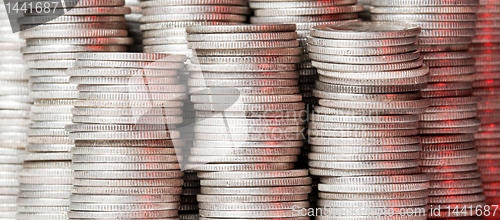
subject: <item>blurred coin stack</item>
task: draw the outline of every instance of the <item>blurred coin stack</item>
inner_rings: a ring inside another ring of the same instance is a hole
[[[142,47],[142,31],[140,28],[140,24],[139,20],[142,16],[142,12],[139,4],[139,0],[125,0],[125,6],[130,8],[132,13],[125,15],[126,25],[127,23],[128,36],[133,39],[133,44],[129,46],[128,52],[142,52],[143,48]]]
[[[74,65],[77,52],[94,51],[104,52],[109,51],[127,51],[126,45],[131,43],[131,39],[127,38],[127,33],[124,15],[130,13],[130,9],[123,7],[125,1],[89,0],[78,1],[67,1],[64,9],[60,3],[56,9],[51,8],[50,13],[32,11],[28,11],[18,21],[21,25],[21,37],[25,38],[27,46],[22,49],[23,55],[30,68],[27,73],[30,77],[31,89],[30,93],[34,101],[30,116],[31,122],[28,134],[28,145],[22,172],[20,176],[21,192],[18,201],[18,219],[67,219],[67,215],[72,179],[70,150],[74,146],[74,142],[68,138],[69,133],[63,128],[71,122],[71,112],[73,102],[78,96],[76,85],[69,83],[69,77],[65,74],[66,69]]]
[[[12,32],[20,27],[12,27],[3,1],[0,1],[0,47],[1,51],[0,56],[0,158],[0,219],[16,219],[16,199],[19,192],[18,172],[22,166],[22,161],[21,156],[26,146],[26,133],[28,129],[29,113],[31,102],[29,95],[28,77],[25,72],[27,68],[26,64],[23,60],[20,52],[20,48],[25,45],[24,40],[20,39],[18,33]],[[14,21],[13,25],[17,25]]]
[[[187,67],[190,72],[188,83],[192,101],[196,110],[195,139],[188,165],[198,172],[201,182],[201,194],[198,198],[201,217],[214,219],[225,218],[272,218],[293,217],[292,207],[308,208],[307,195],[311,190],[310,181],[305,170],[292,170],[303,143],[302,132],[306,114],[298,86],[296,66],[299,61],[300,51],[294,25],[220,25],[218,26],[192,26],[187,28],[188,47],[193,49],[193,55]]]
[[[363,5],[356,5],[357,0],[346,0],[334,1],[312,0],[284,1],[278,0],[250,0],[249,3],[250,8],[254,9],[254,16],[250,18],[250,22],[256,24],[266,24],[270,23],[283,24],[296,24],[299,43],[303,49],[303,53],[301,57],[301,62],[298,66],[298,70],[300,75],[299,84],[304,102],[309,105],[313,105],[317,104],[317,100],[312,95],[312,91],[317,75],[316,69],[311,64],[311,60],[307,54],[306,45],[306,38],[309,34],[311,28],[318,25],[334,23],[338,23],[354,21],[359,21],[357,13],[363,10]]]
[[[75,147],[72,151],[74,178],[69,215],[69,219],[134,219],[177,218],[181,191],[183,183],[182,174],[176,153],[176,147],[182,146],[179,132],[175,130],[175,125],[182,122],[182,109],[183,101],[186,97],[186,86],[178,84],[178,72],[184,69],[185,56],[179,55],[136,53],[82,53],[77,56],[76,67],[67,71],[71,83],[78,84],[79,95],[74,104],[72,124],[66,126],[70,138],[75,141]]]
[[[150,0],[148,1],[141,1],[140,5],[142,9],[143,16],[140,20],[144,38],[143,43],[145,52],[153,52],[191,55],[186,45],[186,27],[193,25],[209,25],[240,24],[246,22],[249,11],[246,0],[172,0]]]
[[[473,94],[482,98],[478,106],[478,116],[481,120],[481,125],[479,128],[479,133],[475,134],[476,144],[479,151],[478,160],[479,169],[483,183],[484,191],[488,205],[500,205],[500,187],[498,183],[500,180],[500,150],[500,128],[500,83],[500,46],[500,24],[498,24],[500,12],[500,1],[496,0],[481,0],[478,12],[478,21],[476,21],[476,35],[473,39],[473,43],[471,47],[476,63],[475,81],[473,84]]]
[[[477,132],[480,122],[476,119],[478,98],[472,97],[472,83],[474,79],[474,61],[472,52],[468,52],[472,39],[475,34],[474,25],[478,8],[478,0],[447,1],[443,0],[413,0],[407,1],[385,0],[373,0],[371,11],[372,20],[383,21],[406,21],[422,28],[422,32],[419,36],[419,48],[425,63],[430,67],[429,71],[430,79],[427,88],[422,90],[422,96],[430,99],[430,106],[420,117],[419,133],[422,138],[423,150],[420,162],[422,172],[431,174],[429,205],[432,209],[440,206],[454,208],[461,210],[465,207],[482,205],[484,200],[477,168],[477,158],[478,152],[471,137]],[[475,216],[475,212],[462,213],[443,211],[438,215],[430,211],[428,217],[433,218]]]
[[[312,151],[309,155],[309,169],[312,175],[320,176],[318,207],[332,207],[330,215],[347,216],[351,219],[370,219],[380,211],[392,211],[395,216],[406,214],[405,209],[419,210],[422,216],[410,219],[425,219],[429,180],[428,176],[418,171],[418,160],[421,150],[420,139],[417,135],[419,114],[423,113],[429,102],[421,97],[420,90],[426,86],[428,79],[428,67],[424,65],[416,44],[420,28],[413,25],[383,22],[351,22],[350,23],[323,25],[314,27],[308,40],[308,48],[312,63],[318,70],[319,78],[313,91],[314,96],[319,98],[319,102],[310,118],[308,133]]]

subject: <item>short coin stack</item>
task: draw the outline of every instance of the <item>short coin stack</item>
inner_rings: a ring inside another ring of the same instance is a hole
[[[198,170],[202,188],[198,200],[200,207],[200,216],[206,218],[270,218],[293,217],[292,207],[308,208],[307,195],[311,190],[310,181],[305,170],[291,170],[303,144],[302,132],[305,119],[304,104],[297,85],[298,74],[296,70],[300,52],[294,25],[221,25],[219,26],[193,26],[187,28],[188,47],[195,49],[188,68],[191,77],[188,81],[192,101],[196,110],[195,139],[189,160],[189,167]]]
[[[142,13],[141,9],[139,5],[139,0],[125,0],[125,6],[130,8],[132,13],[125,15],[126,25],[127,23],[128,36],[133,39],[134,42],[132,46],[131,44],[128,51],[141,52],[142,52],[143,49],[142,44],[142,31],[140,28],[140,24],[139,20],[141,16],[142,18]]]
[[[311,179],[308,175],[308,170],[282,170],[278,171],[236,171],[214,172],[199,172],[198,175],[201,180],[201,194],[197,196],[199,203],[201,219],[278,219],[303,220],[307,220],[311,218],[306,215],[309,204],[307,200],[308,194],[311,190]]]
[[[135,53],[82,53],[77,56],[76,67],[67,71],[71,77],[69,82],[78,84],[79,96],[74,105],[72,120],[74,124],[66,126],[66,130],[70,132],[70,138],[75,141],[75,147],[72,151],[74,178],[69,215],[69,219],[145,219],[178,217],[178,209],[183,182],[175,147],[182,146],[179,132],[175,130],[175,125],[182,122],[181,108],[186,97],[186,87],[178,84],[178,72],[184,69],[185,56],[179,55]]]
[[[51,8],[52,13],[29,11],[17,21],[21,24],[21,31],[20,36],[26,39],[27,46],[22,49],[23,56],[30,68],[27,73],[30,77],[31,87],[31,95],[34,101],[30,116],[31,122],[28,134],[28,143],[23,170],[20,177],[21,191],[18,203],[18,219],[66,219],[73,176],[70,168],[71,162],[71,156],[70,151],[74,144],[63,127],[71,122],[71,112],[73,101],[77,98],[78,92],[75,85],[69,83],[69,77],[65,74],[66,69],[74,65],[77,52],[94,51],[104,52],[111,51],[127,51],[126,45],[132,42],[127,36],[125,20],[123,15],[130,13],[130,9],[123,7],[124,0],[111,1],[105,0],[81,0],[77,1],[65,1],[65,7]]]
[[[28,78],[25,72],[27,68],[26,64],[23,60],[20,52],[20,48],[25,45],[24,40],[20,39],[18,33],[13,33],[6,9],[3,1],[0,1],[0,28],[1,32],[0,37],[0,95],[0,208],[0,219],[16,219],[16,199],[19,192],[18,172],[22,166],[22,161],[20,157],[26,146],[26,133],[28,129],[28,121],[31,100],[29,94]]]
[[[382,22],[351,22],[349,23],[324,25],[313,27],[308,47],[313,66],[318,67],[319,79],[313,92],[314,96],[319,98],[319,104],[310,118],[308,133],[312,151],[309,155],[309,169],[312,175],[320,176],[318,208],[332,207],[330,215],[341,216],[350,216],[349,219],[370,219],[380,211],[389,212],[398,217],[406,214],[404,210],[410,208],[421,213],[414,219],[425,219],[429,180],[427,175],[419,173],[418,160],[421,149],[418,133],[418,114],[423,113],[428,104],[428,100],[422,99],[419,90],[426,87],[428,68],[424,65],[415,44],[421,29],[413,25]]]
[[[307,54],[306,45],[306,38],[309,34],[310,29],[315,26],[324,24],[348,22],[353,21],[360,21],[358,18],[358,12],[362,11],[363,5],[356,5],[357,0],[326,1],[320,0],[304,0],[292,1],[270,0],[250,0],[249,3],[250,8],[254,9],[254,16],[250,18],[250,22],[256,24],[266,24],[270,23],[283,24],[296,24],[297,28],[298,38],[300,46],[304,48],[301,58],[301,62],[298,67],[299,75],[300,73],[299,83],[304,102],[309,105],[317,104],[317,100],[312,95],[312,91],[317,75],[316,70],[311,64],[311,60]]]
[[[484,191],[488,205],[496,205],[500,204],[500,187],[498,183],[500,180],[500,143],[500,76],[500,24],[498,24],[500,12],[500,1],[494,0],[481,0],[478,12],[478,21],[476,21],[476,35],[473,39],[473,43],[471,47],[472,52],[476,61],[475,81],[473,84],[473,95],[481,97],[482,99],[478,106],[478,116],[481,120],[481,125],[479,128],[479,133],[475,134],[476,145],[479,151],[478,160],[479,170],[482,174],[481,178],[483,182]]]
[[[210,25],[244,23],[247,19],[249,11],[246,0],[184,0],[150,0],[140,2],[143,16],[140,20],[143,33],[143,38],[144,52],[172,53],[189,55],[190,51],[186,45],[186,27],[193,25]]]

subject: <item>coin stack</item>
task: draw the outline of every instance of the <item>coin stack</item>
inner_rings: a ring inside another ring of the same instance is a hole
[[[139,20],[141,16],[142,18],[142,13],[141,9],[139,5],[139,0],[125,0],[125,6],[130,8],[132,13],[125,15],[126,25],[127,23],[128,36],[134,40],[134,44],[129,46],[129,52],[142,52],[143,48],[142,47],[142,31],[140,28],[140,24]]]
[[[193,25],[209,25],[240,24],[246,21],[249,11],[246,0],[188,0],[150,0],[140,2],[143,16],[140,20],[144,38],[143,43],[145,52],[173,53],[189,55],[190,51],[186,45],[186,27]]]
[[[20,39],[18,33],[12,33],[17,27],[12,27],[8,17],[4,2],[0,0],[0,51],[0,86],[0,171],[0,218],[5,219],[15,219],[17,206],[16,201],[19,191],[18,172],[22,166],[21,156],[26,146],[26,133],[28,129],[28,121],[31,100],[29,94],[28,78],[25,72],[27,68],[26,64],[23,60],[20,52],[20,48],[25,45],[24,40]],[[13,25],[17,25],[14,21]]]
[[[310,29],[315,26],[324,24],[356,21],[360,21],[357,13],[363,10],[363,5],[356,5],[357,0],[326,1],[320,0],[303,0],[291,1],[269,0],[250,0],[249,3],[250,8],[254,9],[254,16],[250,18],[250,22],[256,24],[278,23],[283,24],[296,24],[297,28],[298,38],[300,45],[303,49],[303,54],[301,57],[301,62],[297,68],[300,74],[299,83],[304,102],[309,105],[313,105],[317,104],[317,99],[312,96],[312,91],[317,75],[316,69],[311,64],[311,60],[307,54],[306,45],[306,38],[309,34]]]
[[[349,216],[353,219],[368,219],[380,211],[392,211],[394,216],[406,214],[403,209],[420,210],[420,216],[413,219],[425,219],[429,180],[427,175],[419,173],[418,160],[421,149],[418,133],[418,114],[423,113],[429,102],[421,97],[419,90],[426,87],[428,79],[428,67],[424,65],[416,45],[420,28],[412,25],[386,22],[352,22],[348,23],[314,26],[307,44],[312,63],[318,70],[319,76],[313,95],[319,98],[319,102],[310,118],[308,133],[312,151],[309,155],[309,169],[312,175],[320,176],[318,208],[332,207],[330,215]]]
[[[475,34],[474,30],[479,1],[475,0],[448,1],[444,0],[413,0],[409,1],[389,0],[373,0],[371,11],[372,20],[383,21],[407,21],[422,28],[422,32],[419,36],[419,49],[422,53],[424,63],[430,67],[429,73],[430,79],[427,88],[422,90],[423,97],[430,98],[431,104],[425,113],[420,116],[420,126],[419,133],[422,137],[423,151],[420,162],[422,172],[431,174],[431,191],[429,199],[429,207],[448,207],[462,210],[465,206],[484,205],[484,196],[481,192],[481,183],[477,169],[477,158],[478,152],[474,144],[472,136],[478,131],[477,106],[479,99],[472,97],[472,83],[474,79],[474,63],[473,54],[467,51]],[[438,215],[431,211],[428,215],[433,218],[475,216],[475,212],[462,213],[443,211]]]
[[[32,122],[28,134],[28,144],[22,171],[20,175],[21,192],[18,202],[18,219],[66,219],[73,176],[71,170],[71,156],[70,151],[74,144],[68,137],[69,133],[63,128],[71,122],[71,112],[73,101],[77,98],[78,92],[75,85],[69,83],[69,78],[65,73],[66,69],[74,65],[77,52],[92,51],[127,51],[126,45],[133,41],[127,37],[125,20],[123,15],[129,13],[131,9],[123,7],[125,1],[89,0],[66,1],[66,8],[59,8],[51,9],[49,14],[40,13],[26,14],[17,21],[21,24],[21,37],[26,38],[27,46],[22,49],[23,55],[30,68],[27,73],[30,78],[31,88],[31,95],[35,102],[31,110],[30,118]],[[62,14],[67,10],[63,16],[56,16]]]
[[[182,110],[183,100],[187,98],[186,86],[178,85],[178,72],[184,69],[185,56],[179,55],[134,53],[82,53],[77,55],[76,67],[67,70],[71,83],[78,84],[79,95],[74,104],[72,120],[74,124],[65,126],[70,133],[70,138],[75,141],[75,147],[72,151],[73,161],[74,180],[68,215],[70,219],[142,219],[178,217],[179,197],[183,185],[182,174],[176,153],[176,148],[182,145],[179,132],[175,130],[175,125],[182,122]]]
[[[262,171],[236,171],[214,172],[199,172],[198,175],[201,180],[201,194],[197,196],[199,202],[200,212],[200,216],[204,219],[276,219],[307,220],[311,219],[306,214],[309,203],[307,200],[308,194],[311,190],[311,179],[308,175],[308,171],[304,169],[296,170]]]
[[[201,193],[198,197],[200,216],[206,218],[262,218],[293,217],[292,208],[308,208],[307,195],[311,190],[310,183],[306,170],[291,170],[303,144],[302,132],[306,114],[298,86],[296,65],[299,61],[300,52],[294,25],[220,25],[216,26],[192,26],[187,28],[188,47],[193,49],[193,56],[187,66],[191,77],[188,81],[192,101],[196,110],[195,139],[187,167],[198,171],[201,182]]]
[[[500,150],[499,146],[500,122],[499,108],[500,100],[498,99],[500,92],[500,74],[497,73],[500,71],[500,24],[497,25],[500,5],[500,1],[494,0],[481,0],[478,12],[477,11],[478,19],[476,23],[476,35],[473,39],[473,43],[471,47],[476,63],[475,81],[473,84],[473,94],[482,98],[478,106],[478,116],[481,120],[481,125],[479,128],[479,133],[475,133],[475,142],[479,151],[478,160],[479,169],[483,183],[484,193],[487,197],[486,201],[488,205],[500,205],[500,188],[498,183],[500,180]]]
[[[191,152],[190,162],[201,165],[195,168],[205,171],[221,171],[238,167],[252,167],[262,169],[290,169],[300,151],[303,138],[301,134],[303,127],[305,114],[301,96],[298,92],[296,65],[299,61],[299,50],[295,25],[223,25],[219,26],[188,26],[188,46],[193,49],[193,56],[186,68],[191,72],[189,82],[191,97],[196,112],[195,142]]]

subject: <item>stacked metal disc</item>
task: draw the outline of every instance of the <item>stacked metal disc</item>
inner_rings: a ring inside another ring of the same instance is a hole
[[[30,117],[31,121],[28,140],[27,152],[20,177],[21,191],[18,203],[18,219],[66,219],[73,176],[70,168],[71,162],[70,150],[74,146],[74,142],[68,138],[69,133],[63,128],[71,122],[71,112],[73,101],[77,98],[78,92],[75,84],[69,84],[69,78],[65,73],[66,69],[74,65],[77,52],[92,51],[104,52],[109,51],[127,51],[126,45],[131,43],[131,39],[127,38],[127,33],[124,15],[130,13],[130,9],[123,7],[125,1],[89,0],[67,1],[64,7],[59,3],[57,8],[51,8],[50,13],[42,12],[36,14],[36,10],[28,11],[18,21],[21,25],[21,37],[25,38],[27,46],[22,49],[23,55],[30,68],[27,73],[30,77],[31,89],[31,95],[35,102],[32,108]]]
[[[25,72],[27,68],[26,64],[23,60],[20,52],[20,48],[25,45],[24,40],[20,39],[18,33],[14,33],[11,27],[3,1],[0,1],[0,28],[1,32],[0,36],[0,83],[1,87],[0,92],[0,192],[0,218],[5,219],[16,219],[16,199],[19,192],[18,172],[22,166],[21,156],[26,146],[26,133],[28,129],[30,104],[31,100],[29,94],[28,78]]]
[[[300,51],[294,25],[220,25],[218,26],[192,26],[187,28],[188,47],[193,49],[193,56],[187,66],[191,77],[188,81],[192,101],[196,110],[195,139],[187,167],[198,171],[201,182],[201,193],[198,197],[200,216],[206,218],[272,218],[293,217],[292,207],[301,208],[308,208],[307,195],[311,190],[310,183],[306,170],[291,170],[303,144],[302,132],[306,113],[299,93],[296,66],[299,61]]]
[[[245,22],[249,13],[246,0],[219,0],[215,1],[211,0],[150,0],[140,2],[143,16],[140,20],[144,38],[143,43],[145,52],[172,53],[189,55],[190,50],[187,49],[186,42],[186,27],[193,25],[207,25],[240,24]]]
[[[473,39],[473,43],[471,47],[472,52],[476,61],[476,65],[475,81],[473,84],[473,94],[482,98],[478,106],[478,116],[481,120],[481,125],[479,128],[479,133],[475,134],[476,144],[479,151],[478,160],[479,169],[483,183],[484,191],[488,205],[496,205],[500,204],[500,188],[498,183],[500,180],[500,171],[498,168],[500,165],[500,140],[500,125],[499,127],[500,119],[499,110],[500,99],[498,99],[500,92],[500,74],[497,73],[500,71],[500,25],[497,24],[500,11],[500,1],[492,0],[480,1],[479,9],[477,13],[478,17],[478,21],[476,21],[476,35]]]
[[[134,219],[177,218],[183,180],[175,149],[182,146],[179,131],[175,130],[177,124],[182,123],[181,108],[186,97],[186,86],[178,84],[178,72],[184,69],[185,56],[179,55],[136,53],[82,53],[77,56],[76,68],[68,69],[71,83],[78,84],[79,97],[74,103],[72,120],[74,124],[65,126],[70,133],[70,138],[75,141],[75,147],[72,151],[74,178],[69,215],[69,219]]]
[[[412,219],[425,219],[429,180],[427,175],[419,173],[418,164],[421,148],[420,139],[417,135],[419,116],[429,104],[427,99],[422,99],[419,91],[426,86],[428,79],[428,67],[424,65],[416,45],[420,28],[413,25],[384,22],[351,22],[349,23],[314,26],[307,44],[312,63],[318,70],[319,79],[313,92],[314,96],[319,98],[319,104],[310,118],[308,130],[312,153],[309,154],[309,169],[312,175],[320,176],[318,207],[332,207],[330,215],[347,216],[351,219],[379,219],[372,216],[381,211],[393,211],[394,216],[405,215],[404,211],[410,208],[421,213]]]
[[[318,25],[333,23],[338,23],[354,21],[359,21],[357,13],[363,10],[363,5],[356,5],[357,0],[326,1],[320,0],[305,0],[291,1],[269,0],[250,0],[249,3],[250,8],[254,9],[254,16],[250,18],[250,22],[256,24],[278,23],[283,24],[296,24],[297,28],[298,38],[300,45],[303,49],[303,54],[301,57],[301,62],[298,67],[300,75],[299,83],[304,103],[311,105],[317,105],[317,100],[312,95],[312,91],[317,75],[316,70],[311,64],[311,60],[307,54],[306,45],[306,38],[309,34],[311,28]]]
[[[140,28],[140,24],[139,20],[142,15],[142,11],[139,4],[139,0],[125,0],[125,6],[130,8],[132,13],[125,15],[126,25],[127,23],[128,36],[134,40],[134,41],[133,45],[130,45],[128,51],[133,52],[142,52],[143,48],[142,47],[142,31]]]

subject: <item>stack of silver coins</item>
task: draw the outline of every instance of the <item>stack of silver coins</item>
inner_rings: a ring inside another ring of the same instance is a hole
[[[312,95],[312,91],[317,75],[316,69],[311,64],[311,60],[307,54],[306,45],[306,38],[309,34],[310,29],[315,26],[325,24],[358,21],[358,12],[363,10],[363,5],[356,5],[357,0],[326,1],[318,0],[304,0],[292,1],[270,0],[250,0],[249,3],[250,8],[254,9],[254,16],[250,18],[250,22],[256,24],[278,23],[281,24],[296,24],[297,28],[298,38],[300,45],[303,49],[303,54],[301,57],[301,62],[298,66],[298,70],[300,75],[299,83],[303,100],[306,104],[313,105],[317,104],[317,100]]]
[[[374,21],[395,21],[412,23],[422,28],[422,31],[419,37],[419,50],[422,52],[440,52],[465,51],[469,49],[469,45],[472,41],[471,37],[474,36],[474,22],[477,18],[476,13],[479,0],[462,0],[458,1],[436,0],[372,0],[371,5],[371,19]],[[441,55],[433,59],[466,59],[458,54]],[[466,66],[468,63],[461,62],[462,66]],[[428,60],[427,56],[424,56],[424,60]],[[446,82],[455,82],[449,80]],[[433,75],[432,70],[430,75]]]
[[[19,192],[18,172],[22,166],[22,161],[21,156],[26,146],[26,133],[28,129],[30,105],[31,101],[29,94],[28,78],[25,72],[27,68],[26,64],[23,60],[20,52],[20,48],[25,45],[24,40],[20,39],[18,33],[12,33],[20,27],[11,27],[8,15],[8,9],[4,6],[4,2],[0,0],[0,28],[1,32],[0,36],[0,83],[1,87],[0,92],[0,193],[0,218],[5,219],[16,219],[16,199]],[[13,25],[17,25],[14,20]]]
[[[309,207],[308,194],[311,190],[311,179],[308,175],[308,171],[299,169],[298,170],[260,171],[236,171],[214,172],[199,172],[198,175],[201,180],[201,194],[197,196],[199,203],[201,219],[279,219],[302,220],[308,220],[311,218],[307,214],[307,208]]]
[[[312,151],[309,155],[309,169],[312,175],[320,176],[318,208],[331,208],[329,214],[339,217],[348,216],[352,219],[372,219],[373,215],[384,213],[400,217],[407,214],[406,210],[412,209],[415,219],[425,219],[429,182],[429,177],[418,170],[418,160],[421,150],[420,139],[417,135],[419,116],[429,104],[428,100],[422,99],[419,90],[424,89],[428,81],[428,67],[424,65],[416,45],[420,28],[413,25],[384,22],[352,22],[348,23],[314,26],[307,44],[312,63],[318,69],[319,79],[313,92],[314,96],[319,98],[319,106],[315,107],[308,126],[308,133]]]
[[[130,8],[132,13],[125,15],[126,25],[127,23],[128,36],[134,40],[134,41],[133,45],[130,45],[128,51],[133,52],[142,52],[143,48],[142,47],[142,31],[140,28],[140,24],[139,20],[142,15],[142,11],[139,4],[139,0],[125,0],[125,6]]]
[[[422,53],[423,60],[430,68],[429,72],[430,78],[427,88],[422,90],[422,96],[430,99],[431,103],[425,113],[420,116],[420,125],[419,133],[422,137],[423,151],[420,162],[422,172],[431,174],[431,191],[429,199],[429,206],[431,210],[437,207],[445,207],[447,211],[443,211],[438,215],[432,211],[428,213],[433,218],[476,216],[476,212],[460,213],[450,211],[446,208],[461,210],[465,207],[483,205],[484,201],[477,166],[477,158],[478,152],[474,145],[473,134],[477,132],[480,122],[476,117],[478,98],[472,96],[472,83],[474,79],[474,61],[472,52],[468,52],[474,33],[478,0],[447,1],[443,0],[412,0],[408,1],[390,0],[372,0],[371,16],[372,20],[383,21],[407,21],[422,28],[422,32],[419,36],[419,49]]]
[[[312,92],[314,84],[318,77],[316,69],[311,64],[311,60],[307,53],[306,45],[307,37],[311,28],[315,26],[324,24],[348,22],[359,21],[357,12],[361,11],[361,6],[356,4],[356,0],[327,1],[317,0],[303,0],[291,1],[269,0],[249,0],[249,7],[255,10],[254,17],[249,18],[251,23],[260,24],[274,23],[279,24],[295,24],[297,27],[299,45],[302,49],[301,62],[298,66],[300,92],[303,97],[303,102],[306,103],[306,111],[311,112],[314,105],[317,105],[317,98],[313,97]],[[302,152],[296,165],[297,168],[307,168],[307,155],[310,150],[310,146],[306,143],[303,148]],[[311,197],[316,197],[317,193],[313,193]],[[314,182],[319,182],[315,178]]]
[[[500,180],[500,150],[499,146],[500,122],[500,99],[498,99],[500,92],[500,73],[500,64],[499,60],[500,56],[500,27],[498,15],[500,7],[500,1],[494,0],[481,0],[478,12],[478,21],[476,21],[476,35],[473,39],[473,43],[471,47],[476,63],[475,81],[473,84],[473,94],[482,98],[481,102],[478,105],[478,116],[481,120],[481,125],[479,128],[479,133],[475,133],[475,139],[476,145],[479,151],[478,160],[479,169],[483,183],[484,193],[487,197],[486,201],[488,205],[500,205],[500,187],[498,183]]]
[[[75,147],[72,151],[73,161],[74,180],[68,215],[70,219],[135,219],[174,218],[178,217],[178,210],[183,181],[176,149],[182,146],[179,131],[174,130],[182,121],[182,110],[183,100],[187,98],[185,85],[178,85],[178,72],[184,69],[185,56],[179,55],[134,53],[82,53],[77,56],[76,67],[67,71],[70,76],[70,82],[78,85],[79,96],[74,105],[72,120],[74,124],[65,126],[70,133],[70,138],[75,141]]]
[[[71,156],[70,151],[75,143],[68,138],[69,133],[63,128],[71,122],[71,110],[73,106],[73,102],[78,96],[76,85],[69,83],[69,76],[65,74],[66,69],[75,65],[76,52],[95,51],[127,51],[126,45],[131,44],[132,40],[126,37],[127,33],[124,15],[130,12],[129,8],[122,7],[125,1],[89,0],[67,1],[64,9],[60,3],[47,14],[47,10],[36,14],[36,10],[30,11],[18,20],[21,25],[21,37],[25,38],[27,46],[22,49],[23,56],[30,68],[27,73],[30,77],[31,89],[31,95],[34,100],[30,116],[31,122],[28,134],[28,145],[22,172],[20,176],[21,192],[18,201],[18,219],[66,219],[73,176],[71,170]],[[67,11],[63,16],[57,16]]]
[[[186,27],[193,25],[209,25],[240,24],[245,22],[250,11],[245,0],[192,0],[188,1],[184,0],[150,0],[140,2],[143,16],[139,21],[142,23],[144,52],[153,52],[190,55],[186,43]]]
[[[191,167],[200,164],[196,169],[203,171],[218,171],[238,169],[238,167],[245,169],[290,169],[296,161],[302,145],[303,138],[301,134],[305,120],[304,104],[298,90],[296,65],[299,61],[300,50],[296,38],[295,25],[223,25],[219,26],[188,26],[188,47],[193,49],[193,56],[187,66],[190,76],[188,84],[192,102],[196,111],[195,140],[190,159]]]
[[[272,218],[293,217],[292,208],[295,204],[297,209],[308,208],[307,195],[311,190],[311,181],[307,176],[307,170],[292,170],[303,143],[302,131],[304,127],[306,113],[299,92],[296,65],[300,60],[300,52],[294,25],[221,25],[217,26],[192,26],[187,28],[188,47],[193,49],[193,56],[187,66],[191,77],[188,81],[189,89],[196,113],[195,136],[194,146],[191,150],[188,167],[198,171],[201,182],[201,193],[198,197],[200,216],[204,218]]]

